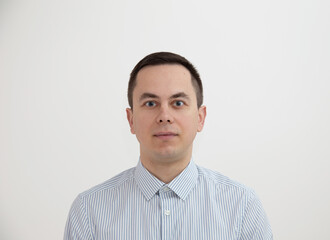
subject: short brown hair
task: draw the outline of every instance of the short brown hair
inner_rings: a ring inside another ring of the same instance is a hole
[[[190,72],[191,76],[192,84],[195,90],[197,102],[197,106],[198,108],[202,105],[203,101],[203,88],[201,79],[199,74],[196,68],[185,58],[177,54],[169,52],[157,52],[148,55],[138,62],[137,64],[131,72],[128,86],[128,90],[127,94],[130,107],[133,109],[133,91],[136,85],[136,78],[139,71],[143,68],[147,66],[151,66],[167,64],[178,64],[183,66]]]

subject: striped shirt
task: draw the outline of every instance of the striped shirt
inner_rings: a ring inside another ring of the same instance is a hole
[[[219,239],[223,240],[232,239],[273,239],[271,228],[261,204],[254,191],[214,171],[197,166],[193,161],[173,180],[167,185],[152,175],[140,162],[136,167],[125,171],[109,180],[78,195],[72,205],[67,221],[64,235],[64,239],[102,239],[127,240],[131,239],[152,240],[162,239],[166,240],[185,239],[189,240],[196,239]]]

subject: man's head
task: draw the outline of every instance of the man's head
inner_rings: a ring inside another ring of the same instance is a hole
[[[131,109],[133,109],[133,92],[136,85],[137,76],[141,69],[148,66],[152,66],[168,64],[176,64],[181,65],[187,69],[190,72],[192,84],[195,90],[197,102],[197,108],[201,107],[203,102],[203,88],[201,79],[198,72],[194,66],[186,59],[180,55],[169,52],[157,52],[148,55],[141,60],[134,68],[131,73],[129,81],[128,90],[128,101]]]
[[[206,107],[201,105],[202,100],[201,88],[198,87],[197,81],[185,65],[171,61],[166,63],[166,59],[176,59],[190,67],[196,77],[200,82],[199,76],[197,72],[188,61],[181,57],[171,53],[155,53],[163,57],[154,57],[150,55],[144,59],[157,59],[153,61],[146,60],[149,64],[145,65],[143,59],[132,72],[130,85],[131,87],[129,95],[131,108],[126,108],[128,122],[132,133],[135,134],[140,144],[140,158],[143,164],[157,163],[162,164],[172,162],[187,164],[191,159],[193,141],[197,133],[203,129],[206,112]]]

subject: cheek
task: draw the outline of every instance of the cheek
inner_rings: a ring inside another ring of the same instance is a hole
[[[133,123],[133,125],[136,135],[142,136],[143,134],[146,135],[148,131],[148,130],[152,129],[150,127],[150,118],[146,116],[142,118],[138,117],[134,118]]]
[[[198,130],[199,124],[198,119],[195,115],[191,116],[192,115],[188,116],[187,116],[182,123],[183,128],[187,131],[187,133],[194,135]]]

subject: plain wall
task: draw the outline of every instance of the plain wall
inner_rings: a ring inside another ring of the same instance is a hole
[[[143,1],[31,0],[1,0],[0,6],[0,240],[61,239],[70,206],[77,194],[108,179],[126,169],[137,165],[139,150],[135,136],[130,134],[125,112],[127,106],[126,91],[130,71],[143,56],[156,51],[171,51],[181,54],[195,64],[201,75],[205,90],[205,103],[208,113],[204,130],[197,137],[194,147],[194,161],[198,164],[215,170],[255,189],[261,199],[271,223],[275,239],[292,240],[329,239],[330,191],[330,127],[330,2],[317,0],[187,1],[148,0]]]

